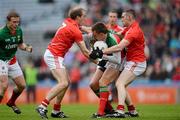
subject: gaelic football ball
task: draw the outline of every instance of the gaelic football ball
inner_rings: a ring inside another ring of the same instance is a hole
[[[106,49],[104,48],[108,48],[107,44],[103,41],[96,41],[94,44],[94,48],[97,49],[97,47],[101,50]]]

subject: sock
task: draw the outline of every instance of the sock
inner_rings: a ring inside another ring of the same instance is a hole
[[[134,105],[128,105],[130,106],[126,106],[128,107],[128,111],[134,111],[135,109]]]
[[[113,108],[111,104],[109,103],[111,102],[107,102],[105,109],[111,111],[113,110]],[[94,93],[99,97],[100,97],[99,89],[97,90],[93,90]]]
[[[7,103],[7,104],[11,105],[15,105],[15,102],[18,97],[19,97],[22,92],[17,91],[16,93],[14,89],[11,97]]]
[[[124,105],[118,105],[117,107],[117,111],[118,110],[124,111],[125,107],[124,109]]]
[[[58,113],[60,112],[61,105],[59,104],[54,104],[54,106],[52,112],[53,113],[57,114]]]
[[[109,101],[108,101],[106,105],[106,110],[112,111],[113,109],[113,108]]]
[[[49,104],[49,101],[46,99],[44,99],[41,103],[41,105],[40,106],[46,109]]]
[[[0,95],[0,104],[2,101],[3,97],[4,96]]]
[[[102,86],[104,87],[100,87],[100,100],[98,112],[99,115],[104,115],[104,111],[107,103],[109,94],[108,89],[108,87],[106,86]]]

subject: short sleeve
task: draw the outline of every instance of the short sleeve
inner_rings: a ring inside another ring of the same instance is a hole
[[[131,43],[134,39],[136,35],[134,32],[128,31],[130,32],[127,32],[124,38],[124,39],[129,41]]]
[[[81,31],[79,31],[75,32],[75,34],[74,39],[76,43],[80,42],[84,39],[83,38]]]

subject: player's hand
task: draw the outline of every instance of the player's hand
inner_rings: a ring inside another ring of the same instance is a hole
[[[100,60],[97,64],[98,66],[105,67],[106,64],[108,60]]]
[[[26,44],[26,48],[25,49],[26,51],[31,53],[32,51],[32,46],[28,44]]]
[[[103,54],[103,51],[101,50],[97,47],[95,50],[93,47],[93,51],[90,53],[89,57],[94,60],[98,58],[102,58]]]

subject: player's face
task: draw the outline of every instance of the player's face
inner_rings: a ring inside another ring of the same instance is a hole
[[[117,13],[111,12],[108,14],[109,23],[112,24],[116,24],[116,23],[118,19],[117,17]]]
[[[85,25],[86,14],[85,11],[82,11],[82,15],[83,16],[79,17],[79,24],[81,25]]]
[[[98,33],[95,31],[93,31],[93,35],[96,40],[99,41],[105,41],[107,36],[106,34],[102,33]]]
[[[125,12],[123,14],[122,12],[121,20],[124,26],[124,27],[128,27],[130,19],[130,15],[129,17]]]
[[[19,17],[11,17],[10,21],[8,21],[9,26],[11,30],[16,30],[17,26],[19,25],[20,19]]]

